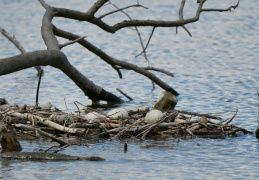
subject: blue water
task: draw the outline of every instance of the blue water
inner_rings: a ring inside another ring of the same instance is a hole
[[[187,25],[193,37],[189,37],[182,28],[178,28],[178,34],[175,34],[175,28],[157,28],[148,48],[148,56],[151,66],[162,68],[175,74],[174,79],[160,73],[154,73],[173,87],[181,94],[176,109],[205,113],[229,112],[220,114],[223,118],[232,117],[236,104],[239,110],[233,124],[251,131],[256,129],[258,121],[258,106],[257,91],[259,87],[259,24],[259,1],[252,0],[248,2],[241,1],[240,6],[234,11],[221,13],[215,12],[202,14],[199,21],[193,24]],[[12,179],[148,179],[256,179],[259,175],[259,142],[254,135],[247,135],[236,138],[218,139],[206,139],[178,140],[170,138],[161,141],[153,140],[148,140],[141,142],[137,140],[128,140],[128,153],[123,153],[123,147],[124,141],[111,141],[88,142],[92,148],[81,146],[73,146],[66,149],[62,153],[85,156],[96,155],[105,158],[106,162],[47,162],[25,161],[10,161],[2,160],[0,164],[0,178]],[[163,90],[157,86],[151,93],[152,86],[149,80],[131,71],[122,71],[124,79],[120,79],[115,71],[92,53],[75,44],[63,49],[73,65],[89,78],[106,89],[120,96],[115,89],[120,88],[135,100],[120,105],[128,110],[139,107],[152,107]],[[46,48],[40,35],[41,21],[44,11],[37,1],[23,0],[0,0],[0,26],[16,36],[27,51],[32,51]],[[56,26],[83,36],[86,35],[88,40],[115,58],[134,63],[140,66],[148,65],[143,57],[134,58],[141,50],[136,32],[130,29],[124,29],[112,35],[108,34],[90,24],[64,19],[54,19]],[[42,79],[40,93],[40,106],[51,100],[53,106],[69,112],[74,112],[76,108],[73,102],[78,101],[84,104],[91,103],[74,83],[59,71],[51,67],[44,67],[45,73]],[[8,99],[9,103],[24,104],[34,104],[37,84],[36,71],[32,68],[0,77],[0,96]],[[142,4],[151,8],[148,10],[138,8],[136,12],[132,8],[127,11],[133,18],[174,20],[178,18],[178,9],[180,1],[171,2],[167,1],[160,2],[143,0]],[[46,1],[54,6],[69,8],[86,11],[94,1],[86,2],[82,0],[72,1],[53,1]],[[5,38],[0,35],[0,59],[19,54],[18,50]],[[21,141],[24,151],[37,151],[50,147],[49,141],[41,140],[37,142],[31,141]],[[209,1],[206,8],[214,7],[225,8],[237,1]],[[192,17],[197,3],[188,1],[186,8],[185,17]],[[145,44],[153,28],[140,28],[141,34]],[[118,15],[105,19],[110,24],[123,20],[122,15]],[[99,15],[113,9],[108,6],[98,13]],[[128,1],[121,1],[116,3],[122,8]],[[156,145],[150,148],[143,148],[147,145]],[[59,39],[62,43],[67,42],[63,39]],[[64,98],[68,106],[68,110],[65,105]]]

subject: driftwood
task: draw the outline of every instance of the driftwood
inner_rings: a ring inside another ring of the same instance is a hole
[[[29,160],[49,160],[56,161],[75,160],[79,160],[96,161],[104,161],[104,159],[100,157],[92,156],[88,157],[72,156],[64,154],[52,153],[31,152],[30,152],[7,152],[3,153],[0,153],[0,158],[8,159],[12,159]]]

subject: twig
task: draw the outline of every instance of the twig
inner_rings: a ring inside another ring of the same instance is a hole
[[[68,114],[69,112],[69,111],[66,101],[66,96],[65,96],[62,88],[61,91],[63,98],[64,102],[67,112]]]
[[[190,129],[186,127],[186,131],[192,136],[193,139],[195,136]]]
[[[256,138],[259,139],[259,90],[257,90],[258,100],[258,124],[257,128],[255,132]]]
[[[78,110],[78,114],[80,117],[80,110],[75,101],[74,103],[76,106]]]
[[[71,44],[73,44],[85,38],[87,36],[83,36],[81,37],[66,43],[62,44],[59,45],[60,49],[62,49],[62,48]]]
[[[131,101],[133,100],[133,99],[122,91],[118,88],[116,90],[118,91],[127,98]]]
[[[155,71],[163,73],[169,76],[174,77],[174,74],[162,69],[149,66],[150,67],[141,67],[142,69]],[[133,69],[122,67],[118,68],[121,69],[128,70],[132,70]]]
[[[52,146],[43,151],[45,153],[49,151],[49,150],[53,148],[60,147],[55,145],[53,146]]]
[[[153,27],[152,31],[149,38],[147,43],[145,47],[141,53],[135,56],[136,57],[137,57],[144,53],[146,50],[149,44],[154,32],[156,27]]]
[[[104,118],[100,116],[92,111],[87,109],[83,109],[86,111],[90,112],[101,119],[111,127],[113,128],[115,127]]]
[[[44,70],[40,69],[38,82],[37,87],[36,96],[36,100],[35,107],[39,106],[38,105],[38,103],[39,91],[41,79],[43,71]]]
[[[66,148],[67,147],[71,146],[69,145],[65,145],[63,146],[57,150],[52,153],[56,153]]]
[[[150,37],[146,46],[146,48],[144,46],[142,38],[139,30],[137,26],[135,26],[135,29],[139,38],[140,43],[143,50],[141,54],[144,53],[144,57],[148,64],[149,67],[149,61],[146,53],[146,49],[152,36],[154,31],[155,27],[153,29]],[[127,13],[122,10],[121,10],[114,4],[110,2],[110,4],[111,4],[116,8],[118,9],[116,10],[123,12],[121,13],[125,14],[131,21],[132,19]],[[151,79],[152,87],[151,91],[153,91],[155,89],[155,85],[153,81]],[[137,55],[136,57],[138,57]]]
[[[43,0],[38,0],[42,6],[46,9],[48,9],[50,6]]]
[[[13,45],[15,45],[18,50],[23,54],[27,52],[26,51],[23,47],[17,40],[14,36],[10,36],[5,30],[6,29],[2,29],[0,26],[0,33],[2,33],[9,41],[13,43]]]
[[[137,26],[134,27],[136,31],[139,38],[140,43],[143,50],[144,56],[144,57],[146,60],[149,66],[149,61],[147,57],[146,52],[144,49],[144,46],[142,38],[139,30]],[[128,20],[129,18],[132,22],[132,19],[127,13],[122,10],[120,10],[120,8],[116,6],[116,5],[111,2],[109,3],[112,5],[116,8],[117,8],[117,10],[121,12],[128,17]]]
[[[180,7],[179,12],[180,21],[184,22],[183,13],[183,11],[185,3],[186,0],[182,0]],[[191,38],[192,36],[189,30],[185,27],[185,26],[183,22],[182,26],[185,31],[186,29],[186,31],[189,35]]]
[[[125,142],[124,145],[124,152],[126,153],[128,148],[127,147],[127,142]]]
[[[108,116],[102,112],[95,109],[93,109],[77,101],[74,101],[77,103],[85,107],[86,108],[91,110],[91,112],[97,112],[105,116]],[[84,108],[84,110],[85,110],[85,109]],[[88,111],[89,111],[89,110],[88,109]]]
[[[236,104],[236,111],[232,118],[225,123],[225,124],[229,124],[234,118],[236,115],[238,111],[238,106]]]
[[[213,116],[206,114],[202,114],[191,112],[184,111],[178,110],[177,110],[179,113],[191,115],[198,116],[204,116],[208,118],[220,120],[222,120],[222,118],[220,117]]]
[[[231,11],[232,8],[235,9],[238,7],[240,0],[238,0],[237,4],[229,7],[225,9],[201,9],[201,12],[208,11],[213,11],[222,12],[227,11]]]
[[[147,9],[149,9],[147,7],[137,4],[136,5],[132,5],[122,8],[112,11],[108,13],[104,14],[97,18],[100,19],[101,19],[107,16],[115,13],[129,8],[134,7],[141,7]]]
[[[120,137],[122,134],[135,125],[142,121],[140,118],[139,120],[135,121],[132,125],[127,127],[121,131],[110,140],[113,140]]]
[[[257,90],[258,100],[258,128],[259,126],[259,90]]]

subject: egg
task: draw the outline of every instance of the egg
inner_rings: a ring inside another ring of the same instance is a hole
[[[124,119],[128,118],[128,113],[125,109],[121,108],[116,108],[118,109],[114,109],[110,111],[110,112],[106,115],[112,119]]]
[[[84,116],[87,120],[92,121],[99,120],[101,116],[102,118],[102,116],[100,113],[94,112],[93,113],[91,112],[89,113],[88,114]]]
[[[148,123],[152,123],[156,121],[162,117],[165,113],[163,113],[159,110],[154,109],[150,111],[146,114],[145,119],[145,121],[144,122]]]

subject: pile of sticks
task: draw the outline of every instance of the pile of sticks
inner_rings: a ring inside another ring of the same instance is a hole
[[[224,138],[228,136],[235,137],[241,134],[251,134],[251,132],[239,127],[230,124],[237,114],[238,108],[231,118],[225,120],[220,117],[196,113],[177,110],[168,110],[163,116],[152,123],[148,124],[144,122],[146,113],[150,111],[149,108],[141,108],[128,111],[128,119],[114,119],[110,118],[103,113],[87,107],[85,106],[84,111],[95,113],[98,117],[95,121],[87,119],[85,115],[81,113],[75,114],[71,114],[60,111],[56,108],[52,109],[47,106],[42,107],[28,106],[15,106],[7,104],[0,105],[0,122],[3,124],[12,124],[18,132],[16,133],[22,132],[36,137],[40,135],[49,138],[63,146],[67,144],[67,143],[55,137],[62,135],[79,136],[87,138],[97,138],[114,139],[135,138],[143,140],[146,138],[171,136],[177,138],[193,138],[197,137],[216,138]]]

